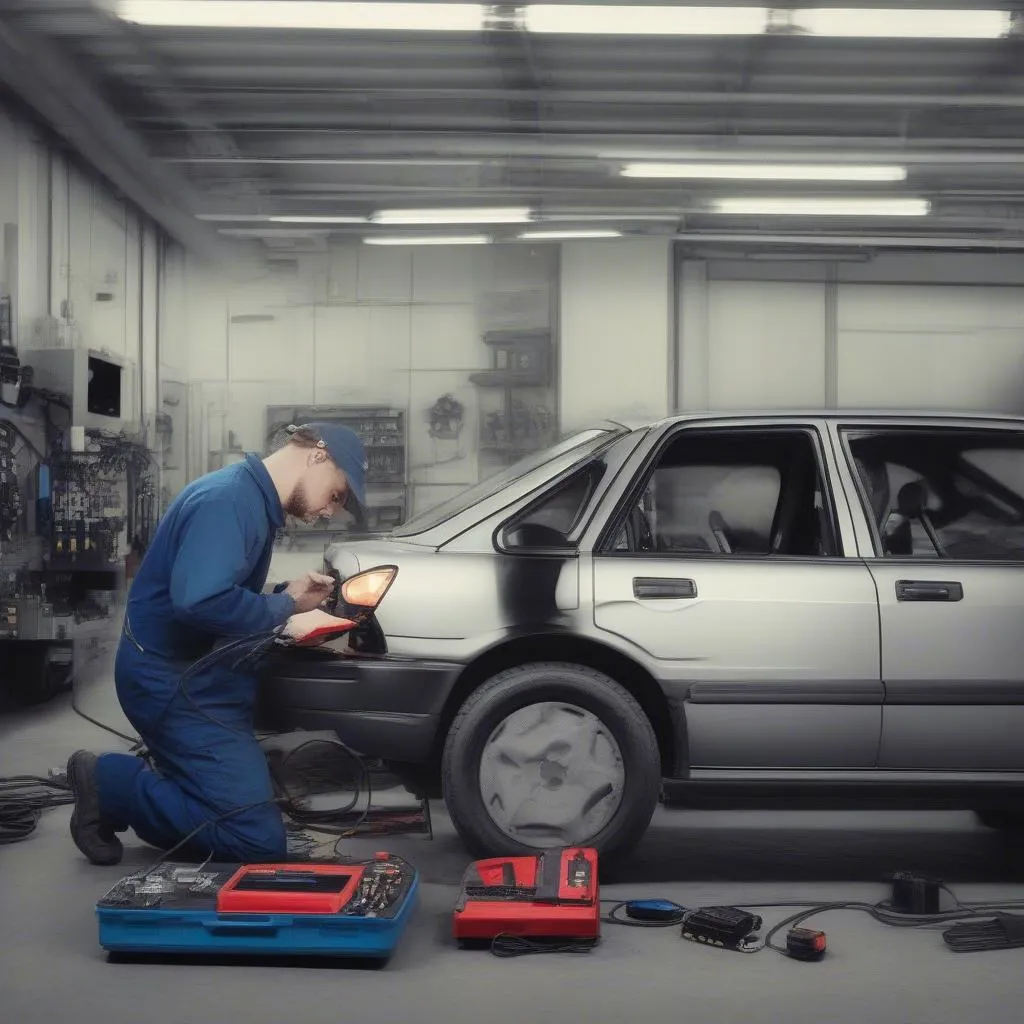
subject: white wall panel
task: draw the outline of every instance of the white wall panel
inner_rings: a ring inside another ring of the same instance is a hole
[[[411,369],[415,371],[434,370],[458,370],[472,371],[489,367],[488,354],[481,342],[481,331],[476,308],[470,304],[460,305],[416,306],[411,307]]]
[[[1024,410],[1024,290],[1011,288],[845,285],[840,288],[838,308],[838,401],[843,406],[892,407],[1013,412]]]
[[[314,309],[314,349],[315,367],[313,371],[314,398],[316,402],[340,404],[362,400],[362,394],[371,384],[371,361],[370,350],[373,333],[373,306],[327,306]]]
[[[475,301],[481,256],[480,250],[472,247],[430,247],[417,249],[413,252],[411,273],[412,301],[419,303],[448,303],[472,305]]]
[[[410,302],[413,297],[413,253],[404,248],[363,246],[356,249],[357,261],[356,300],[370,302]]]
[[[159,281],[158,240],[157,231],[151,223],[143,221],[138,225],[141,231],[140,286],[140,331],[139,346],[141,415],[150,437],[154,436],[155,420],[160,404],[158,334],[158,295]]]
[[[47,316],[50,263],[48,212],[50,183],[49,176],[49,152],[27,129],[21,132],[18,144],[18,160],[17,259],[18,265],[17,314],[18,326],[17,341],[20,346],[30,347],[42,319]]]
[[[17,137],[14,125],[0,108],[0,226],[5,223],[16,223],[18,200],[17,180],[18,176],[17,145]],[[7,267],[0,266],[0,281],[5,281],[5,274],[9,272]]]
[[[825,403],[825,288],[819,284],[736,281],[713,281],[708,284],[707,304],[708,338],[708,408],[715,409],[818,407]]]
[[[575,429],[609,417],[658,418],[667,414],[672,390],[669,373],[673,364],[671,342],[672,277],[669,242],[663,238],[607,242],[575,242],[563,244],[560,290],[560,415],[563,430]]]
[[[314,311],[311,306],[285,307],[265,307],[261,312],[247,306],[244,313],[236,311],[232,304],[228,331],[229,349],[229,373],[231,383],[266,381],[294,386],[303,394],[303,401],[311,401],[313,388]]]

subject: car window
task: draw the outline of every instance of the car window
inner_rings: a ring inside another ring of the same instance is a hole
[[[1017,561],[1024,559],[1024,434],[1008,431],[895,431],[847,432],[847,443],[868,499],[868,507],[878,533],[883,557],[946,558]]]
[[[675,554],[822,556],[836,554],[835,536],[814,444],[809,434],[799,430],[743,430],[712,432],[686,429],[662,451],[637,500],[629,505],[615,532],[611,550],[640,553]]]
[[[448,500],[426,509],[393,530],[392,534],[397,537],[412,536],[429,530],[448,519],[493,496],[544,465],[570,452],[578,452],[581,459],[594,452],[613,438],[629,432],[624,429],[613,431],[597,428],[577,432],[541,451],[528,455],[499,472],[460,492]]]
[[[501,546],[508,551],[520,548],[564,547],[606,470],[603,461],[595,460],[576,472],[508,523],[502,531]]]

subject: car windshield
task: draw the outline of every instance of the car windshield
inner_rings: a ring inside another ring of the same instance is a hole
[[[572,452],[582,458],[586,457],[618,433],[626,433],[625,428],[615,431],[605,428],[593,428],[574,433],[549,447],[525,457],[499,472],[485,479],[441,503],[428,508],[393,530],[392,535],[397,537],[410,536],[424,532],[469,508],[491,497],[535,470],[567,453]]]

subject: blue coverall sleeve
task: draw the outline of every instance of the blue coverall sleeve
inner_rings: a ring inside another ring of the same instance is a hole
[[[249,576],[252,570],[247,553],[249,546],[258,542],[253,525],[247,524],[231,500],[208,498],[194,508],[183,525],[171,575],[170,594],[175,613],[181,620],[193,626],[218,635],[246,635],[269,631],[282,624],[294,613],[295,605],[290,594],[258,594],[241,585]]]

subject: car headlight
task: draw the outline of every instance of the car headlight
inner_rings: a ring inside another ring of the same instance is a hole
[[[398,567],[392,565],[375,567],[350,577],[342,583],[340,593],[342,601],[348,605],[374,610],[383,599],[397,575]]]

